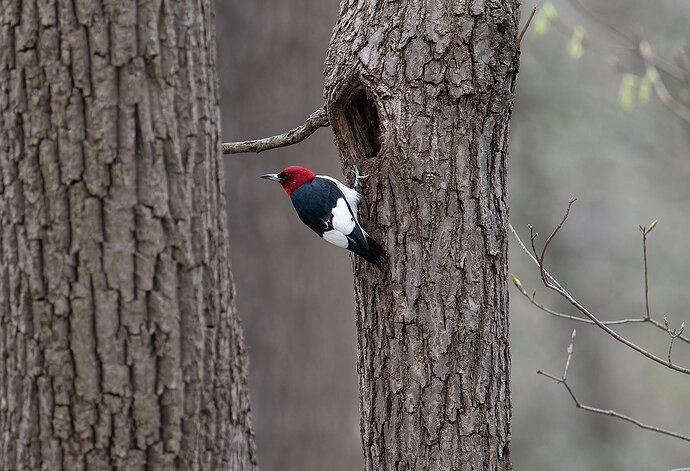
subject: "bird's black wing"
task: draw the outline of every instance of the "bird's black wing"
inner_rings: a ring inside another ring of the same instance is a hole
[[[334,230],[333,222],[333,210],[339,204],[339,200],[342,199],[341,205],[346,205],[349,213],[347,217],[352,218],[353,226],[350,233],[342,233],[349,241],[347,249],[357,253],[368,250],[367,240],[353,213],[352,209],[337,184],[330,180],[317,177],[311,181],[302,185],[292,193],[291,199],[298,215],[303,222],[321,237],[329,230]]]
[[[336,205],[338,200],[342,195],[335,184],[329,185],[324,184],[322,179],[315,179],[302,185],[292,193],[291,198],[294,207],[301,221],[320,236],[326,231],[332,229],[332,210]]]

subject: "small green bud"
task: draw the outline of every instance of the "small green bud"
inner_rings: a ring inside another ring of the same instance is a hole
[[[544,6],[542,8],[543,11],[545,16],[550,20],[554,20],[558,18],[558,14],[556,9],[553,3],[549,2],[545,2]]]
[[[622,108],[627,111],[632,111],[634,104],[634,89],[636,85],[637,81],[637,76],[629,73],[625,73],[622,78],[621,83],[619,90],[618,102],[621,107]]]
[[[544,13],[543,9],[540,9],[537,13],[534,19],[534,33],[536,37],[541,37],[545,36],[548,32],[550,27],[550,21]]]
[[[638,91],[638,98],[641,103],[649,103],[651,96],[651,83],[645,78],[643,78],[639,86]]]
[[[655,84],[657,83],[659,79],[659,75],[658,71],[655,67],[649,66],[646,70],[645,75],[645,79],[647,79],[650,83]]]
[[[584,40],[586,37],[586,32],[583,27],[578,25],[574,29],[569,45],[569,49],[570,57],[574,60],[578,60],[582,57],[584,50]]]
[[[516,287],[522,291],[523,291],[523,288],[521,283],[519,279],[512,274],[511,273],[511,277],[512,281]]]

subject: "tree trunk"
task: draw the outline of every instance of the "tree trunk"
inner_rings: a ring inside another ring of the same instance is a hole
[[[343,1],[327,58],[325,90],[330,117],[345,172],[355,163],[372,178],[365,181],[364,193],[368,208],[363,217],[363,225],[387,247],[388,259],[381,269],[355,259],[355,267],[362,442],[367,470],[437,469],[454,470],[509,470],[510,416],[507,266],[507,174],[508,130],[519,58],[516,42],[519,12],[517,0],[487,0],[371,1]]]
[[[234,300],[234,287],[229,265],[222,167],[219,152],[219,121],[213,1],[144,0],[120,2],[1,0],[0,13],[0,468],[5,470],[148,469],[254,469],[255,461],[246,382],[246,357]]]

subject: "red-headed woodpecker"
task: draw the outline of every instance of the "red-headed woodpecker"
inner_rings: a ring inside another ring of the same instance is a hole
[[[358,207],[362,196],[354,189],[348,187],[339,181],[329,176],[318,176],[306,168],[299,166],[290,166],[275,174],[262,175],[261,178],[279,182],[290,197],[294,207],[301,221],[328,242],[357,254],[372,263],[377,263],[384,254],[382,247],[363,230],[358,221]],[[365,178],[355,168],[356,178],[355,188],[357,188],[360,179]]]

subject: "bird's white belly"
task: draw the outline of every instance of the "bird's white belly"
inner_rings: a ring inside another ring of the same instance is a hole
[[[352,213],[351,213],[347,203],[344,198],[338,198],[336,205],[332,210],[332,224],[334,229],[345,235],[349,235],[355,227],[355,221]]]
[[[347,248],[348,244],[348,240],[344,234],[337,230],[331,230],[323,233],[323,239],[339,247],[343,248]]]
[[[347,204],[344,198],[339,198],[336,203],[336,205],[332,210],[332,218],[331,222],[333,229],[328,231],[324,232],[323,237],[325,240],[339,247],[344,248],[348,247],[349,242],[346,236],[352,232],[356,224],[353,216],[349,209]]]

